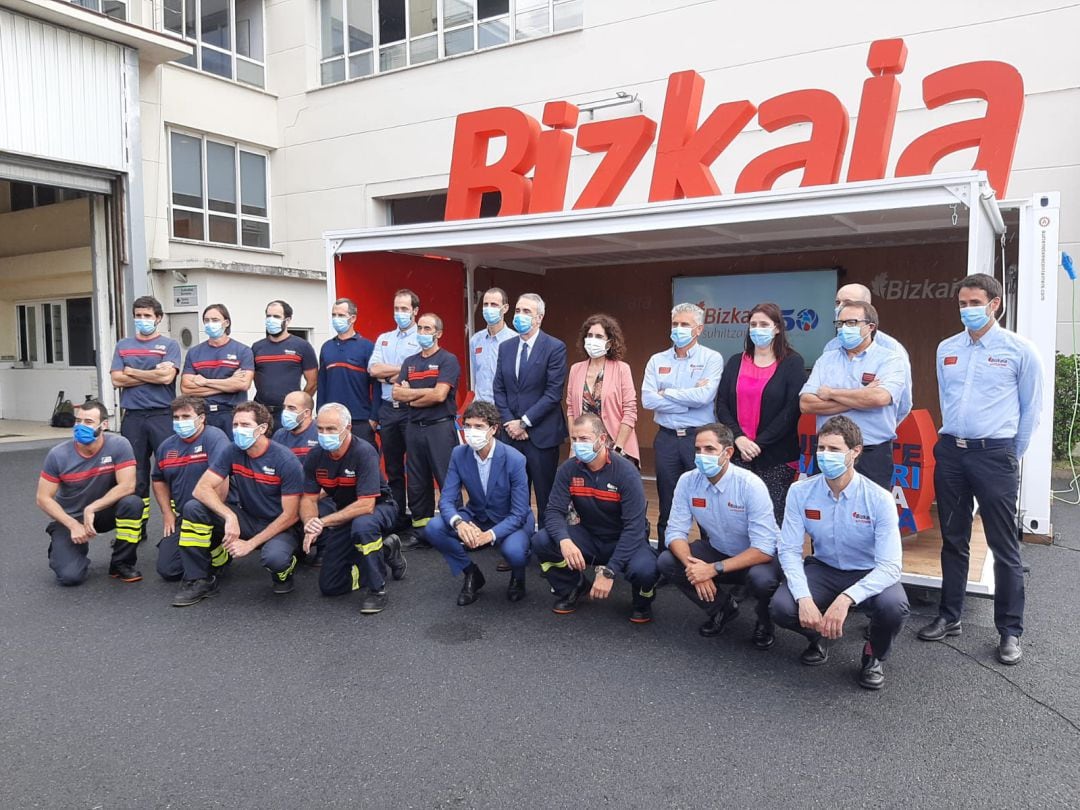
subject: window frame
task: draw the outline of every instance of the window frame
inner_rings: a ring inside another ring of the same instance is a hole
[[[244,143],[181,128],[167,127],[169,231],[171,241],[227,247],[237,249],[272,253],[273,237],[273,228],[270,215],[271,201],[270,152]],[[174,133],[196,139],[200,142],[201,195],[203,204],[202,209],[174,203],[173,150],[172,137]],[[207,143],[213,143],[234,149],[233,162],[236,203],[235,213],[212,211],[209,206],[209,182],[207,152]],[[243,213],[243,188],[240,164],[242,152],[263,158],[266,212],[264,216]],[[202,215],[203,239],[175,236],[173,210]],[[232,243],[210,240],[210,215],[235,220],[237,241]],[[267,245],[263,247],[243,245],[243,223],[245,219],[267,224]]]
[[[110,0],[123,7],[123,16],[116,16],[108,13],[103,10],[103,0],[69,0],[70,3],[90,11],[101,14],[110,18],[126,22],[130,21],[128,16],[131,4],[131,0]]]
[[[98,350],[96,329],[91,328],[91,333],[95,363],[88,365],[74,365],[70,363],[71,351],[71,333],[68,320],[68,301],[85,299],[90,301],[93,316],[93,293],[81,293],[52,298],[21,299],[14,301],[16,332],[16,355],[18,368],[37,369],[97,369]],[[63,329],[60,348],[63,354],[63,359],[50,361],[46,359],[49,349],[49,345],[45,333],[44,307],[59,307]],[[21,310],[31,308],[35,311],[34,338],[34,346],[38,358],[31,361],[29,347],[25,345],[22,326],[24,317]],[[24,361],[24,350],[27,357]]]
[[[189,67],[216,78],[265,91],[267,86],[266,33],[266,0],[256,0],[260,9],[262,28],[262,56],[260,60],[239,53],[237,49],[237,0],[226,0],[229,16],[229,32],[230,46],[228,50],[203,41],[202,23],[203,19],[202,8],[203,0],[177,0],[181,7],[180,32],[169,28],[165,19],[166,10],[162,2],[161,31],[177,36],[193,46],[193,54],[173,63]],[[217,55],[229,57],[231,66],[229,77],[205,68],[203,64],[203,52],[204,48]],[[256,66],[262,71],[262,84],[239,78],[238,61]],[[193,16],[193,37],[189,38],[186,33],[189,8]],[[194,60],[187,63],[186,59]]]

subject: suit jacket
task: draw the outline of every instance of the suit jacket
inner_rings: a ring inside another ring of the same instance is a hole
[[[630,366],[625,362],[606,359],[604,369],[604,379],[601,396],[601,419],[613,443],[617,437],[621,426],[625,424],[635,427],[637,419],[637,394]],[[566,401],[568,422],[579,416],[583,411],[583,392],[589,361],[580,361],[570,368],[567,385]],[[640,451],[636,433],[633,429],[622,448],[628,456],[640,460]]]
[[[799,458],[798,425],[800,416],[799,393],[806,380],[805,361],[799,353],[793,351],[778,366],[762,392],[759,427],[755,442],[762,448],[758,463],[763,466],[777,466]],[[722,375],[717,394],[716,405],[717,420],[731,429],[735,438],[745,435],[738,421],[737,384],[744,352],[740,352],[729,357]]]
[[[498,542],[527,525],[532,530],[532,515],[525,457],[518,451],[498,440],[492,451],[491,466],[486,494],[482,486],[474,452],[468,445],[459,445],[453,449],[449,466],[440,495],[439,512],[448,525],[463,508],[462,487],[469,495],[467,511],[472,520],[483,527],[492,528]]]
[[[516,366],[520,339],[506,340],[500,347],[494,383],[494,398],[504,423],[527,416],[532,426],[527,428],[530,442],[538,448],[558,447],[568,435],[562,404],[567,371],[566,346],[561,341],[540,330],[521,379],[517,379]]]

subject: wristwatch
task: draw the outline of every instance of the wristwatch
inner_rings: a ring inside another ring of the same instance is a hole
[[[719,575],[723,575],[725,572],[724,561],[714,563],[714,568],[718,576]]]
[[[464,521],[460,515],[456,515],[449,521],[449,525],[452,530],[456,530],[457,526]]]
[[[594,567],[596,576],[602,576],[610,580],[615,579],[615,572],[609,567],[602,565],[598,565]]]

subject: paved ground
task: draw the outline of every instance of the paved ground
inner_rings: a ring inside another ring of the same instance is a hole
[[[531,571],[526,601],[508,604],[489,552],[479,555],[490,581],[480,601],[463,610],[453,603],[458,587],[434,552],[413,553],[407,578],[391,588],[392,607],[379,617],[360,617],[355,600],[319,598],[311,570],[302,571],[297,592],[275,598],[265,572],[246,559],[216,599],[187,610],[168,606],[175,587],[152,577],[154,549],[142,553],[145,582],[128,586],[106,578],[107,547],[93,543],[91,581],[77,589],[58,588],[46,563],[46,537],[32,499],[42,449],[0,453],[0,511],[6,518],[0,557],[0,805],[13,808],[396,807],[843,807],[1080,807],[1080,508],[1056,507],[1057,546],[1024,548],[1030,571],[1024,663],[1009,670],[994,663],[991,605],[976,600],[965,615],[965,633],[951,645],[918,643],[913,630],[933,609],[921,604],[894,651],[884,692],[867,694],[853,682],[863,620],[855,618],[825,667],[809,670],[796,661],[801,639],[785,633],[769,654],[748,646],[753,617],[747,608],[728,636],[706,642],[694,632],[700,618],[678,592],[662,590],[652,626],[628,624],[629,593],[619,586],[610,604],[588,605],[572,617],[555,617],[540,576]]]

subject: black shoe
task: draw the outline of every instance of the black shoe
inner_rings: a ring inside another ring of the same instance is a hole
[[[557,598],[552,608],[553,613],[563,615],[570,614],[576,611],[579,601],[588,591],[591,587],[589,582],[586,578],[582,577],[578,585],[565,596]]]
[[[698,630],[699,634],[705,637],[714,637],[721,634],[729,623],[736,618],[739,612],[738,606],[734,601],[729,598],[717,613],[711,615],[707,621],[700,626]]]
[[[273,592],[280,595],[287,594],[293,591],[295,586],[293,574],[291,573],[282,581],[277,574],[271,572],[273,583]]]
[[[918,639],[925,641],[938,641],[943,639],[948,636],[957,636],[962,634],[962,625],[960,620],[953,622],[949,622],[939,616],[929,624],[921,628],[917,634]]]
[[[496,572],[508,572],[512,570],[511,566],[504,558],[500,557],[497,563],[496,568]]]
[[[424,538],[422,532],[410,531],[400,538],[401,549],[406,550],[413,550],[428,549],[432,548],[431,544]]]
[[[407,561],[402,551],[402,545],[399,537],[395,534],[390,534],[385,537],[383,541],[383,548],[382,552],[384,561],[390,569],[392,576],[395,581],[399,581],[405,576],[407,569]]]
[[[173,606],[182,607],[194,605],[206,598],[217,595],[219,591],[217,577],[212,575],[207,578],[183,581],[172,603]]]
[[[651,604],[635,605],[628,621],[637,624],[644,624],[652,621],[652,617]]]
[[[362,598],[360,606],[360,613],[364,615],[373,615],[381,612],[388,606],[388,597],[385,588],[381,590],[368,590]]]
[[[863,655],[862,660],[862,666],[858,680],[858,684],[865,689],[875,690],[879,690],[884,687],[885,679],[883,664],[880,659],[867,655]]]
[[[109,576],[120,580],[127,583],[134,583],[142,580],[142,574],[133,565],[121,562],[112,564],[109,570]]]
[[[772,624],[758,621],[755,626],[751,640],[754,646],[760,650],[768,650],[774,645],[775,641],[774,629]]]
[[[996,652],[997,659],[1003,664],[1008,665],[1015,665],[1022,659],[1022,652],[1019,637],[1011,635],[1002,635],[998,646]]]
[[[517,602],[523,599],[526,594],[524,578],[518,578],[512,575],[510,581],[507,591],[507,599],[512,602]]]
[[[800,656],[800,662],[805,665],[810,666],[818,666],[824,664],[828,658],[828,649],[820,639],[816,641],[812,641]]]
[[[465,570],[463,584],[457,600],[457,606],[466,606],[477,600],[479,590],[483,587],[486,581],[482,571],[474,564]]]

